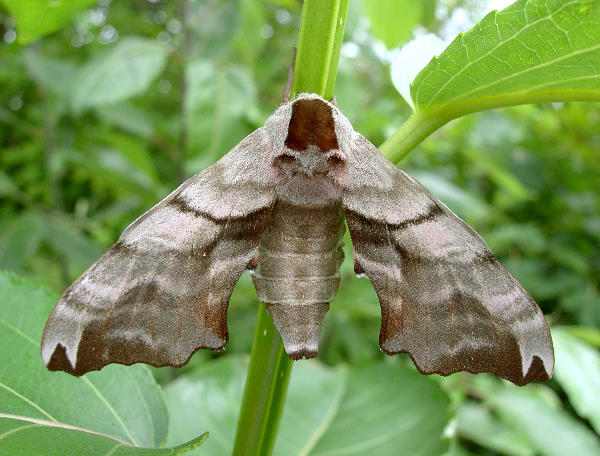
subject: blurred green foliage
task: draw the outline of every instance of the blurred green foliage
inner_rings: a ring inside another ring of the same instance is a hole
[[[85,11],[90,2],[80,1],[80,13],[55,11],[46,24],[21,18],[35,12],[33,1],[29,10],[13,8],[18,2],[2,0],[0,8],[0,217],[0,267],[24,277],[33,288],[40,285],[61,292],[113,242],[128,223],[167,194],[179,181],[208,166],[263,122],[278,104],[298,32],[301,3],[295,0],[162,0],[100,1]],[[523,106],[471,115],[455,121],[422,143],[403,164],[403,168],[429,188],[482,235],[498,257],[541,305],[554,329],[557,359],[555,379],[519,389],[488,375],[457,374],[446,378],[417,376],[420,388],[435,390],[438,403],[426,413],[445,417],[445,426],[422,428],[418,419],[424,411],[417,400],[395,405],[404,422],[417,442],[429,442],[424,454],[440,454],[445,443],[452,455],[600,454],[600,355],[600,193],[600,107],[596,104],[568,103]],[[352,371],[361,373],[350,387],[357,398],[378,390],[394,396],[392,385],[370,378],[363,366],[372,365],[375,372],[394,372],[398,394],[412,387],[411,362],[403,356],[385,357],[377,346],[380,315],[376,295],[367,279],[355,279],[350,260],[342,265],[342,284],[324,325],[318,363],[297,362],[290,389],[290,411],[285,411],[280,438],[290,445],[309,455],[344,447],[348,454],[399,454],[384,446],[346,446],[347,439],[373,420],[389,424],[389,416],[376,414],[386,403],[375,396],[340,417]],[[358,131],[380,145],[412,112],[390,81],[388,47],[402,45],[416,29],[440,32],[454,14],[476,14],[480,1],[428,0],[402,19],[402,30],[389,30],[392,14],[382,15],[375,2],[352,0],[335,92],[339,105]],[[167,388],[166,399],[178,428],[169,432],[168,445],[175,445],[209,430],[208,446],[233,433],[246,361],[235,354],[249,354],[256,313],[256,294],[246,274],[234,289],[229,312],[230,340],[224,353],[198,352],[183,369],[153,369],[156,379]],[[290,439],[295,429],[284,421],[298,419],[297,400],[309,403],[305,413],[330,414],[331,420],[303,428],[304,445]],[[318,387],[303,397],[311,368],[322,372],[313,376]],[[188,434],[184,422],[198,422],[201,415],[207,427]],[[200,391],[212,391],[205,401],[189,399]],[[59,30],[26,46],[22,44],[52,30]],[[228,446],[217,447],[209,454],[226,454]],[[403,432],[390,430],[390,435],[402,438]],[[351,258],[349,237],[346,258]]]

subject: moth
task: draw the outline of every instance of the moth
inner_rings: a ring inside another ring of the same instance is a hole
[[[540,308],[516,280],[499,263],[480,236],[423,187],[387,160],[368,140],[355,131],[337,106],[314,94],[303,94],[278,108],[264,126],[254,131],[212,166],[195,175],[127,227],[116,243],[66,290],[51,313],[44,332],[41,353],[49,370],[62,370],[78,376],[111,363],[131,364],[141,362],[159,366],[182,366],[198,348],[221,350],[228,340],[227,310],[233,287],[245,269],[250,270],[255,288],[282,338],[287,354],[293,359],[316,357],[321,324],[339,285],[343,235],[347,224],[352,239],[355,272],[369,278],[378,296],[382,315],[379,345],[386,354],[408,353],[421,373],[447,375],[456,371],[491,372],[521,386],[533,380],[545,381],[552,375],[554,359],[550,332]]]

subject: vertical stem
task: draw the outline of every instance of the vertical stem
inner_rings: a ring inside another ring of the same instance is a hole
[[[327,99],[331,99],[335,82],[348,5],[348,0],[304,0],[294,76],[294,83],[292,89],[292,97],[304,92],[316,93]]]
[[[280,418],[283,411],[288,383],[291,371],[292,362],[285,352],[279,335],[266,311],[264,304],[259,303],[258,319],[256,327],[242,406],[240,412],[233,455],[237,456],[248,455],[270,455],[275,442]]]
[[[62,189],[59,180],[59,176],[53,164],[56,152],[56,141],[55,130],[57,123],[57,117],[49,92],[38,83],[38,93],[42,100],[43,127],[44,155],[45,167],[47,171],[49,192],[50,194],[50,204],[52,208],[62,212],[64,208]],[[31,45],[31,50],[36,54],[41,55],[42,51],[39,39]]]
[[[186,71],[188,62],[192,51],[192,33],[190,29],[189,19],[192,13],[192,5],[191,0],[181,0],[180,10],[182,27],[182,44],[181,51],[182,59],[181,68],[179,114],[180,122],[179,151],[175,158],[175,172],[178,183],[184,182],[185,178],[184,164],[188,146],[188,128],[186,115],[188,88]]]
[[[281,339],[263,305],[259,302],[259,311],[244,393],[237,428],[233,456],[268,456],[272,454],[285,401],[292,363],[285,352]],[[349,0],[305,0],[303,7],[297,56],[292,91],[292,97],[302,92],[317,93],[327,99],[332,97]]]

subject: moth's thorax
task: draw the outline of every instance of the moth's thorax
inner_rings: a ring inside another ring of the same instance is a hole
[[[342,175],[345,173],[346,157],[341,149],[336,130],[340,129],[335,120],[332,106],[320,98],[301,98],[292,103],[284,141],[273,157],[272,165],[278,180],[278,195],[280,199],[297,204],[328,204],[339,200],[341,193],[338,182],[343,181]]]
[[[332,159],[323,153],[314,151],[314,146],[310,146],[304,152],[288,151],[276,158],[273,167],[278,178],[276,189],[279,200],[298,205],[323,205],[336,203],[341,197],[341,189],[335,174],[344,171],[338,168],[341,159]]]

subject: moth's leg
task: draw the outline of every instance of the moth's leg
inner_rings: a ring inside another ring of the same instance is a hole
[[[333,96],[331,100],[331,102],[334,106],[339,108],[337,103],[337,99],[336,96]]]
[[[258,250],[245,268],[250,271],[254,271],[257,265],[258,259]]]
[[[283,89],[282,94],[282,104],[286,104],[290,101],[292,85],[293,85],[294,73],[295,64],[297,49],[296,47],[293,47],[292,52],[292,58],[290,66],[288,72],[288,76],[286,84]]]
[[[352,251],[353,255],[353,261],[354,271],[357,276],[360,276],[365,274],[365,272],[359,262],[357,258],[355,249],[353,247]]]

